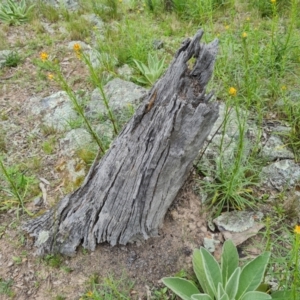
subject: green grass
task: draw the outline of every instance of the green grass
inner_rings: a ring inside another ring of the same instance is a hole
[[[14,295],[13,290],[12,292],[11,288],[13,284],[13,280],[12,279],[6,280],[5,280],[1,278],[0,279],[0,295],[6,295],[10,297],[13,297]]]
[[[60,268],[63,262],[63,257],[61,255],[57,254],[47,254],[43,259],[46,264],[51,267],[56,268]]]
[[[17,67],[22,61],[22,60],[18,53],[19,52],[14,51],[10,53],[6,56],[5,62],[3,63],[3,67],[10,67],[8,68]]]
[[[55,144],[56,140],[55,137],[51,137],[53,138],[49,138],[48,140],[44,141],[42,145],[42,150],[43,148],[44,153],[49,155],[53,153],[55,148]]]

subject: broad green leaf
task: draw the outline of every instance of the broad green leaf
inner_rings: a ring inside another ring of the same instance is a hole
[[[194,294],[196,295],[192,295],[191,299],[194,300],[213,300],[209,295],[205,294]]]
[[[271,299],[273,298],[269,295],[268,294],[256,291],[252,291],[245,293],[241,299],[242,300],[266,300]]]
[[[199,249],[195,249],[193,253],[193,268],[197,278],[204,292],[210,296],[212,298],[214,298],[214,293],[208,281],[208,279],[206,275],[205,270],[203,258]]]
[[[146,69],[147,67],[142,63],[136,60],[133,60],[141,73],[144,75],[146,71]]]
[[[262,281],[270,256],[270,252],[264,252],[264,253],[257,257],[253,260],[248,263],[243,267],[241,272],[239,286],[238,291],[236,297],[237,300],[241,299],[243,295],[247,292],[256,290]]]
[[[206,274],[207,278],[211,288],[213,291],[215,296],[217,295],[217,291],[219,283],[222,283],[221,269],[218,263],[214,257],[205,248],[201,247],[200,251],[203,258],[205,274]]]
[[[200,294],[200,292],[196,286],[192,282],[185,279],[174,277],[170,277],[166,278],[161,279],[165,285],[169,288],[176,294],[184,300],[191,300],[191,296],[194,294]]]
[[[142,78],[136,78],[134,79],[142,84],[146,84],[145,85],[150,83],[146,80]]]
[[[225,286],[228,280],[232,274],[236,269],[238,267],[239,259],[238,253],[236,247],[231,240],[226,240],[223,246],[221,260],[221,266],[222,278],[223,286]]]
[[[229,298],[223,287],[221,282],[220,281],[218,285],[217,298],[219,300],[229,300]]]
[[[241,271],[241,269],[239,266],[232,274],[228,280],[225,286],[225,290],[228,295],[230,299],[235,299],[236,294],[238,289],[239,284],[239,280]]]
[[[227,294],[222,294],[224,295],[220,298],[218,299],[221,300],[232,300],[230,299],[229,298]],[[252,300],[253,300],[253,299],[252,298]]]

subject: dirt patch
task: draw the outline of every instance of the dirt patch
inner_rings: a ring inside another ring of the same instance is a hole
[[[181,192],[170,210],[166,216],[165,221],[158,237],[150,239],[139,245],[135,244],[112,247],[106,244],[99,245],[95,251],[88,253],[80,248],[74,258],[64,257],[61,268],[54,268],[49,266],[42,260],[33,255],[34,250],[32,240],[17,228],[12,228],[17,225],[11,221],[15,218],[13,214],[0,215],[1,222],[5,227],[0,243],[1,263],[0,277],[5,280],[13,279],[13,290],[17,299],[52,299],[59,294],[66,296],[66,299],[79,299],[85,290],[87,280],[93,275],[97,275],[101,278],[111,275],[118,279],[122,274],[134,282],[134,289],[137,293],[132,299],[145,299],[147,287],[160,286],[160,279],[165,276],[173,275],[182,269],[191,271],[191,263],[193,250],[203,244],[203,238],[209,235],[206,228],[205,214],[201,214],[200,199],[186,187]]]

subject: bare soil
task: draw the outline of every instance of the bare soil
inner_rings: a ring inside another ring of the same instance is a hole
[[[99,245],[95,251],[88,253],[83,249],[79,249],[75,257],[63,257],[62,267],[58,268],[48,266],[46,262],[34,255],[33,241],[21,231],[15,221],[15,213],[0,214],[0,220],[1,226],[5,226],[0,242],[0,277],[5,280],[13,279],[13,289],[16,299],[54,299],[57,294],[66,296],[66,299],[79,299],[87,287],[88,279],[95,274],[102,278],[113,275],[116,279],[124,276],[135,283],[132,292],[132,299],[146,299],[147,291],[161,286],[160,279],[165,276],[171,276],[182,270],[191,271],[191,262],[193,249],[200,247],[203,243],[203,238],[211,236],[206,227],[205,213],[201,215],[200,199],[186,188],[180,194],[166,217],[159,236],[148,240],[139,245],[135,244],[112,247],[106,244]],[[14,261],[14,257],[20,257],[21,261]],[[72,272],[66,272],[63,268],[68,268]],[[2,295],[0,299],[7,299]],[[217,239],[222,237],[214,235]],[[25,250],[27,254],[24,256]]]

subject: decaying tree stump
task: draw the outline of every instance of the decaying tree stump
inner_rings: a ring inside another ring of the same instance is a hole
[[[74,254],[78,245],[82,244],[87,249],[94,250],[98,242],[107,242],[112,245],[123,244],[156,236],[169,207],[187,178],[192,167],[193,162],[218,116],[218,104],[208,102],[213,94],[205,94],[205,88],[212,75],[218,44],[217,39],[207,45],[199,43],[204,31],[199,30],[193,39],[187,39],[176,53],[173,61],[163,77],[155,84],[133,117],[119,135],[105,155],[99,162],[95,161],[88,174],[82,186],[74,192],[66,196],[53,208],[43,215],[31,220],[23,226],[25,230],[35,237],[39,255],[56,252],[68,255]],[[195,59],[193,68],[189,69],[187,62],[194,57]]]

